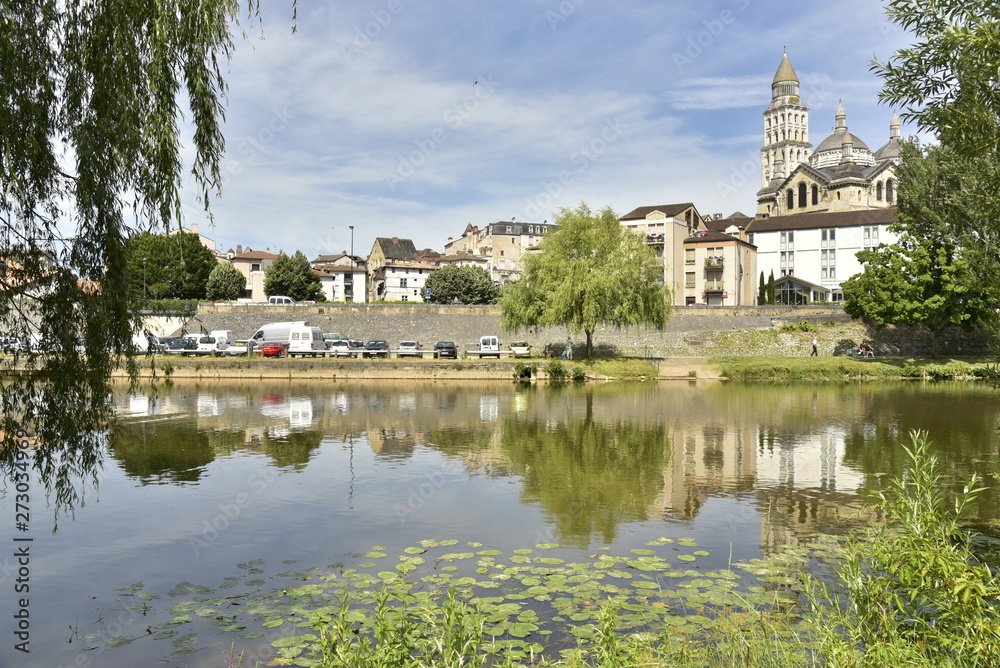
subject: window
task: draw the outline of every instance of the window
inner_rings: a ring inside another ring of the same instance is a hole
[[[879,180],[876,187],[876,201],[883,201],[883,183]]]
[[[878,235],[878,226],[865,226],[863,229],[863,244],[864,250],[870,250],[879,244]]]
[[[502,257],[504,256],[504,252],[502,249],[500,252],[500,256]]]
[[[821,232],[821,248],[836,248],[836,231],[833,227],[829,229],[823,229]]]
[[[402,278],[401,280],[400,278],[400,288],[406,288],[407,286],[407,280],[406,278]]]
[[[886,182],[886,201],[890,202],[894,202],[894,185],[891,179]]]
[[[408,296],[406,295],[402,295],[401,297],[401,301],[406,302],[408,302]]]
[[[798,193],[799,207],[802,208],[806,207],[807,203],[807,185],[803,182],[798,185]]]
[[[505,264],[505,260],[502,259],[498,261],[498,268],[502,270],[506,268]]]
[[[823,280],[836,281],[836,251],[832,249],[821,251],[821,276]]]
[[[685,265],[694,265],[696,260],[695,255],[695,249],[685,249]]]
[[[252,264],[251,265],[251,272],[257,272],[261,271],[261,267],[260,263],[254,263]]]
[[[819,202],[818,193],[818,185],[813,185],[811,190],[812,198],[812,205],[816,206]]]
[[[794,251],[780,251],[780,268],[782,276],[794,274]]]
[[[794,231],[782,231],[780,234],[780,250],[794,250]]]
[[[794,193],[790,188],[787,192],[787,209],[790,210],[794,207]]]
[[[685,272],[685,288],[690,289],[695,289],[695,272]]]

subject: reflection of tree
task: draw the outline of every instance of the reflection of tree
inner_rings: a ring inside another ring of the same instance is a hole
[[[667,432],[664,426],[622,422],[604,424],[591,421],[588,417],[554,427],[538,421],[505,420],[501,426],[501,447],[511,460],[513,471],[523,477],[523,498],[540,504],[554,520],[559,542],[585,548],[596,533],[606,544],[614,540],[618,523],[647,520],[647,510],[662,488],[664,466],[667,460]]]
[[[203,468],[215,459],[215,453],[209,440],[208,433],[198,429],[196,418],[181,419],[151,422],[127,423],[111,435],[108,448],[111,457],[119,462],[127,476],[141,480],[143,484],[153,484],[165,481],[182,482],[198,481]]]
[[[267,433],[263,434],[261,441],[263,452],[271,458],[276,466],[302,469],[309,461],[313,451],[318,448],[323,437],[323,433],[316,431],[296,431],[280,437],[274,437]]]

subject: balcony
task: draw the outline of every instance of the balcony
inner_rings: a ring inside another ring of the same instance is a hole
[[[711,256],[706,258],[705,263],[705,268],[724,268],[724,258],[720,256]]]
[[[662,233],[658,234],[646,234],[645,241],[649,244],[660,244],[664,243],[665,235]]]
[[[704,285],[704,292],[721,292],[725,291],[724,281],[706,281]]]

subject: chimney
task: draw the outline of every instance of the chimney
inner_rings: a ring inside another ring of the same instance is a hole
[[[198,232],[198,224],[196,223],[192,223],[191,226],[191,232],[197,234]]]
[[[238,244],[236,248],[236,254],[238,255],[242,255],[243,253],[242,245],[240,244]]]
[[[393,243],[398,243],[399,240],[398,237],[393,237],[392,239]]]

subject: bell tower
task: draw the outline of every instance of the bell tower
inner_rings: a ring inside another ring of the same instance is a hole
[[[788,58],[786,50],[772,82],[772,99],[768,108],[763,112],[764,122],[764,142],[761,151],[761,190],[766,189],[773,178],[787,176],[801,163],[807,161],[812,149],[809,139],[809,108],[800,102],[798,77]]]

